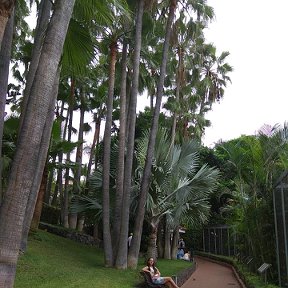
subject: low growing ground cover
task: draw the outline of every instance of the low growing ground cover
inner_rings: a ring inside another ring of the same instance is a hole
[[[103,251],[99,248],[88,246],[74,242],[74,241],[57,236],[44,231],[40,231],[29,238],[28,249],[26,253],[20,256],[18,263],[15,283],[14,288],[21,288],[89,288],[95,287],[100,288],[128,288],[135,287],[136,284],[142,281],[139,274],[140,269],[144,266],[145,259],[139,259],[139,269],[135,270],[119,270],[103,267],[104,260]],[[163,275],[173,275],[192,265],[188,262],[179,260],[168,260],[160,259],[157,264]]]

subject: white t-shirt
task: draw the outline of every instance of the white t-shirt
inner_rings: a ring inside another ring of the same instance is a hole
[[[150,267],[150,271],[152,278],[155,277],[159,277],[159,273],[157,269],[155,271],[153,267]],[[147,265],[147,267],[149,271],[149,267]]]

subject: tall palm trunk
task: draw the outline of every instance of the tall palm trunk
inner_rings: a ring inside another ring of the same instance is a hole
[[[56,162],[57,155],[55,153],[52,157],[51,166],[49,173],[48,172],[47,186],[45,190],[45,193],[43,201],[48,205],[50,204],[50,197],[52,189],[52,185],[54,177],[54,169]],[[60,127],[62,127],[63,116],[64,108],[64,101],[62,101],[61,107],[59,112],[58,105],[57,106],[55,113],[56,114],[58,119],[61,119],[61,122]],[[58,174],[60,174],[62,180],[62,167],[63,153],[62,151],[58,153],[58,161],[60,165],[59,164],[60,167],[58,169]],[[60,222],[63,223],[63,221]]]
[[[32,86],[36,71],[39,63],[39,59],[41,55],[41,51],[43,44],[44,36],[47,26],[49,22],[52,5],[51,0],[42,0],[40,4],[39,11],[39,15],[37,20],[36,31],[35,35],[32,53],[32,57],[27,75],[26,84],[23,94],[24,94],[23,101],[21,105],[21,112],[19,130],[21,130],[22,125],[29,100],[30,91]]]
[[[37,199],[34,211],[33,217],[31,223],[30,229],[31,231],[35,231],[38,230],[40,220],[43,204],[44,197],[47,185],[48,179],[48,174],[47,163],[46,165],[43,174],[41,183]]]
[[[164,81],[166,73],[166,69],[168,57],[168,53],[170,37],[172,28],[172,24],[177,4],[177,0],[171,0],[170,3],[169,15],[167,21],[165,38],[163,48],[162,61],[160,69],[160,74],[159,81],[157,87],[156,103],[155,105],[153,117],[148,146],[146,157],[145,165],[143,175],[141,183],[140,193],[140,197],[137,210],[134,228],[133,238],[129,252],[128,261],[128,266],[132,268],[136,269],[138,261],[138,257],[140,249],[141,237],[144,217],[145,209],[145,205],[150,182],[152,160],[156,138],[157,133],[159,116],[163,93]]]
[[[35,184],[33,183],[26,206],[26,210],[24,220],[22,234],[21,247],[19,248],[23,251],[26,251],[28,238],[28,234],[30,229],[30,225],[33,215],[37,199],[37,196],[39,191],[38,182]],[[51,103],[48,112],[45,125],[44,130],[42,137],[46,141],[47,137],[50,140],[51,132],[53,123],[54,115],[54,105],[57,97],[59,84],[60,70],[58,69],[54,82],[54,86],[51,92]],[[42,142],[39,150],[39,154],[38,159],[45,159],[43,169],[44,169],[48,152],[50,141],[43,143]],[[43,170],[40,169],[37,173],[34,182],[39,181],[39,177],[42,181],[43,174]]]
[[[14,12],[12,14],[6,26],[6,27],[3,39],[3,44],[0,50],[0,140],[1,138],[0,145],[0,207],[2,200],[3,196],[2,177],[3,164],[2,153],[2,142],[4,123],[5,110],[7,90],[9,71],[10,58],[11,54],[11,49],[13,36],[14,16]]]
[[[33,47],[32,54],[32,58],[30,63],[26,81],[26,86],[23,94],[24,94],[21,110],[19,130],[20,132],[23,123],[27,107],[28,104],[32,85],[33,85],[35,75],[39,62],[40,57],[41,55],[41,51],[43,44],[44,35],[47,28],[48,22],[49,24],[50,15],[52,4],[49,0],[42,0],[40,4],[39,11],[39,15],[37,21],[36,30]]]
[[[100,115],[96,117],[95,122],[95,128],[92,145],[91,148],[89,157],[89,161],[87,167],[87,172],[86,177],[87,179],[90,177],[92,166],[93,158],[95,158],[95,154],[96,146],[98,145],[99,141],[100,132],[101,122],[101,117]],[[96,162],[95,164],[95,170],[96,168]],[[88,179],[87,181],[86,179],[87,183],[88,183]]]
[[[78,135],[78,140],[79,144],[77,145],[76,156],[76,169],[74,177],[73,189],[74,195],[78,195],[81,193],[80,186],[81,173],[82,167],[83,147],[83,142],[84,126],[85,106],[85,90],[84,92],[82,88],[80,94],[81,99],[80,114],[79,128]],[[77,220],[77,228],[78,232],[83,230],[84,216],[82,215],[78,215]]]
[[[165,241],[164,258],[167,259],[171,259],[171,234],[170,229],[171,229],[167,223],[167,222],[166,220],[165,222]],[[166,219],[166,218],[165,216],[165,221]]]
[[[68,227],[72,229],[76,229],[77,223],[77,214],[75,213],[70,213],[69,215],[69,185],[70,177],[69,179],[70,168],[66,166],[65,173],[64,194],[63,204],[64,226],[64,227]],[[70,97],[69,101],[68,116],[67,114],[68,120],[67,125],[64,130],[64,135],[66,134],[66,130],[68,130],[67,135],[67,142],[71,142],[72,137],[73,119],[74,103],[75,91],[75,80],[71,78]],[[69,165],[71,158],[71,154],[72,153],[68,152],[66,157],[66,161]]]
[[[4,37],[5,29],[9,18],[15,5],[16,0],[1,0],[0,5],[0,49],[1,49],[3,37]]]
[[[51,203],[51,205],[55,207],[56,206],[57,206],[58,195],[61,195],[62,179],[62,175],[59,170],[58,168],[56,182],[54,189],[53,195]]]
[[[183,53],[181,48],[179,45],[178,50],[178,57],[179,59],[177,71],[176,87],[175,100],[176,103],[179,103],[180,94],[182,73],[183,63]],[[178,115],[178,111],[177,113],[178,107],[177,106],[176,110],[177,109],[176,111],[174,111],[172,127],[171,132],[171,147],[173,146],[175,141],[176,129]]]
[[[99,160],[98,147],[100,134],[101,122],[101,117],[99,114],[99,120],[97,124],[96,122],[96,125],[95,130],[96,128],[98,132],[97,133],[97,143],[96,141],[97,145],[95,146],[94,164],[94,168],[95,170],[97,169]]]
[[[113,267],[113,256],[111,235],[110,228],[110,192],[109,194],[110,186],[110,156],[111,134],[112,119],[113,105],[114,87],[115,81],[115,68],[117,52],[117,42],[115,41],[110,44],[110,54],[109,77],[109,84],[107,102],[107,111],[105,127],[104,136],[104,142],[103,165],[103,200],[102,204],[103,212],[103,236],[104,246],[105,262],[105,266],[109,267]]]
[[[133,61],[133,71],[132,88],[129,106],[129,126],[128,130],[127,151],[125,167],[123,199],[121,221],[121,226],[119,244],[118,252],[116,262],[116,268],[127,269],[127,240],[129,231],[129,212],[130,198],[132,171],[134,151],[135,126],[136,122],[136,111],[138,90],[139,76],[140,52],[141,48],[142,36],[142,22],[144,7],[144,0],[138,0],[138,9],[136,19],[135,39]],[[133,237],[132,240],[133,243]]]
[[[158,224],[157,241],[157,246],[158,256],[159,258],[163,258],[164,256],[164,237],[165,235],[164,226],[165,228],[164,223],[165,217],[161,219],[159,225]]]
[[[0,288],[12,288],[14,281],[26,209],[31,189],[39,190],[46,159],[50,137],[49,133],[45,133],[44,129],[51,131],[52,123],[48,123],[49,108],[53,105],[52,100],[53,95],[52,92],[65,38],[75,1],[75,0],[59,0],[54,3],[54,12],[49,26],[47,30],[36,75],[31,89],[29,105],[26,111],[12,166],[6,193],[0,211],[0,277]],[[42,147],[45,147],[46,151],[43,151]]]
[[[126,92],[127,70],[127,41],[125,38],[123,45],[122,52],[121,75],[121,81],[120,104],[120,126],[118,152],[117,174],[116,183],[116,193],[115,206],[113,218],[113,228],[112,232],[113,236],[113,240],[114,257],[116,256],[118,249],[118,240],[120,236],[121,216],[124,182],[124,169],[125,155],[126,125]]]
[[[45,204],[49,205],[50,203],[50,196],[52,188],[52,184],[54,177],[54,170],[52,167],[49,172],[48,179],[47,188],[45,192],[44,198],[43,200]],[[55,165],[56,161],[56,155],[52,157],[51,166],[53,167]]]

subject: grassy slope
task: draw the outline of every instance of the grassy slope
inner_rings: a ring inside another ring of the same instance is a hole
[[[24,255],[20,256],[18,263],[15,284],[15,288],[73,288],[79,287],[84,288],[88,287],[107,288],[128,288],[133,287],[142,280],[139,276],[138,272],[144,265],[144,259],[139,260],[140,265],[138,271],[130,270],[119,270],[103,267],[104,261],[103,251],[94,247],[85,246],[64,238],[59,237],[43,231],[39,231],[36,235],[30,237],[28,244],[28,250]],[[181,270],[192,265],[187,261],[159,260],[158,266],[163,276],[175,274]]]

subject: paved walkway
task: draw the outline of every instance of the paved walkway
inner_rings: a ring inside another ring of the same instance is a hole
[[[234,288],[241,288],[243,287],[238,281],[233,272],[231,268],[212,262],[208,261],[203,258],[195,257],[197,264],[196,271],[192,275],[180,288],[227,288],[225,287]]]

